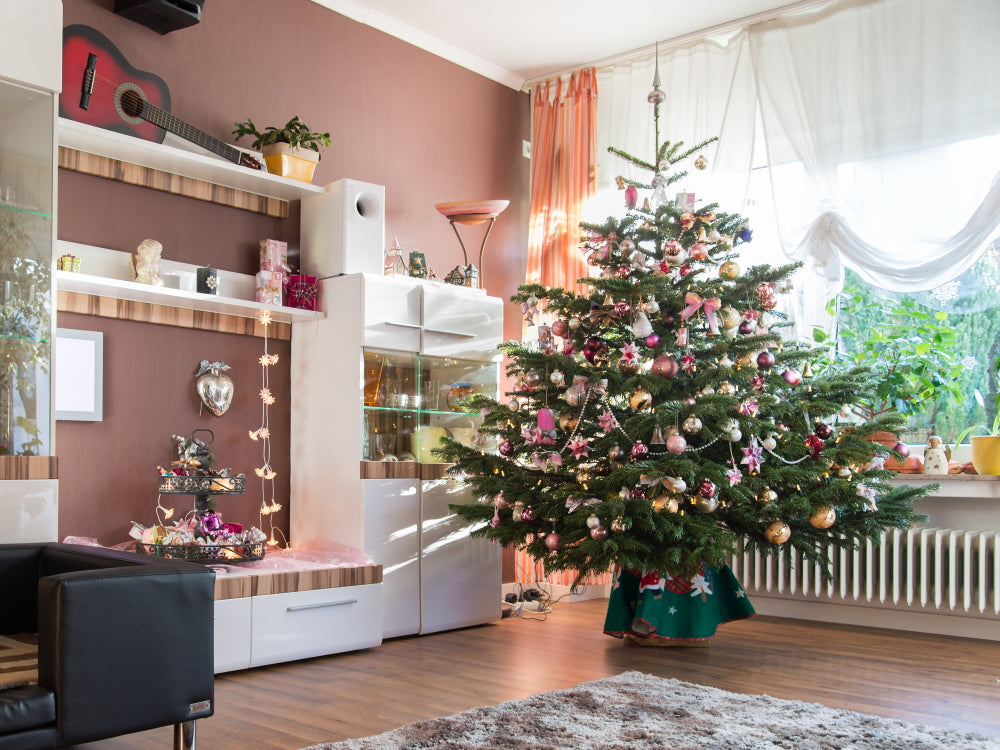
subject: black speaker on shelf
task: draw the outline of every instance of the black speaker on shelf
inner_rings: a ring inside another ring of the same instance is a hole
[[[166,34],[176,30],[192,26],[200,22],[204,0],[115,0],[115,13],[146,26],[161,34]]]

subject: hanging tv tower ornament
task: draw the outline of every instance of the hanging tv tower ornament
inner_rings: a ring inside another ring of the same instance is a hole
[[[647,96],[648,102],[654,105],[654,126],[655,134],[654,153],[659,153],[659,107],[666,99],[666,94],[660,87],[660,81],[658,65],[658,43],[656,44],[653,90]],[[668,202],[665,190],[666,181],[661,175],[658,168],[652,179],[651,183],[653,190],[650,201],[654,210]]]

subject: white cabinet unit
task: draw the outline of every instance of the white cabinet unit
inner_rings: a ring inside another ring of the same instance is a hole
[[[450,477],[432,452],[443,434],[461,441],[472,440],[479,416],[459,410],[457,398],[472,393],[497,394],[502,302],[482,291],[411,279],[353,274],[322,281],[326,319],[294,323],[292,342],[292,412],[291,541],[296,545],[323,538],[356,547],[384,566],[385,614],[383,636],[390,637],[466,626],[500,619],[500,549],[485,539],[471,539],[466,524],[448,511],[448,503],[468,502],[470,489]]]

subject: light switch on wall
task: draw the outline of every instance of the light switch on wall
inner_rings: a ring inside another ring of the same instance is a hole
[[[527,140],[522,140],[522,157],[530,159],[531,157],[531,141]]]

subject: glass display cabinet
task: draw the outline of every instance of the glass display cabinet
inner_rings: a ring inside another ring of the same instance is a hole
[[[55,225],[54,216],[56,169],[56,95],[61,85],[62,6],[58,0],[41,0],[31,3],[6,3],[0,10],[0,542],[55,541],[58,531],[57,481],[51,384],[51,344],[54,327],[52,277]]]

